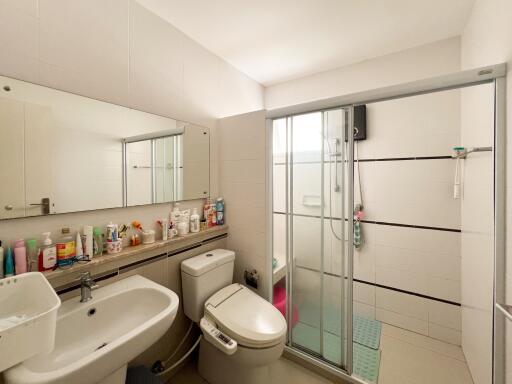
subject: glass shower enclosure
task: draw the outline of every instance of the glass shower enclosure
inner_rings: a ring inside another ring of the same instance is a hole
[[[353,139],[352,122],[352,107],[345,107],[291,116],[273,120],[273,158],[272,162],[273,182],[273,302],[286,316],[288,324],[287,344],[326,363],[351,372],[352,356],[352,333],[352,300],[352,253],[353,221]]]

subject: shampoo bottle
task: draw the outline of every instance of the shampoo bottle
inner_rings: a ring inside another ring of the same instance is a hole
[[[11,247],[7,248],[5,259],[5,277],[10,277],[14,275],[14,263]]]
[[[43,246],[41,247],[38,259],[38,269],[40,272],[53,269],[55,267],[57,260],[57,252],[55,244],[53,244],[50,237],[51,233],[50,232],[46,232],[42,235],[46,237],[43,242]]]
[[[2,243],[0,240],[0,280],[2,277],[3,279],[5,275],[4,268],[5,261],[4,258],[4,250],[2,247]]]
[[[14,247],[14,251],[15,273],[20,274],[27,272],[27,254],[25,245],[25,241],[23,239],[19,239],[15,241]]]

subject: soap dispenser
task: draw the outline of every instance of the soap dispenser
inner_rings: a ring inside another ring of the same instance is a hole
[[[45,238],[43,242],[43,245],[40,250],[38,260],[38,270],[41,272],[52,269],[55,267],[57,260],[57,254],[56,245],[52,241],[50,237],[51,233],[50,232],[46,232],[42,234]]]

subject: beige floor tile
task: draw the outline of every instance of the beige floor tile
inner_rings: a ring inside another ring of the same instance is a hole
[[[465,361],[464,355],[460,346],[455,345],[438,340],[432,338],[383,323],[382,326],[382,334],[388,336],[398,339],[413,345],[433,351],[461,361]]]
[[[271,379],[269,383],[261,383],[264,384],[330,384],[332,382],[287,359],[282,358],[270,366]],[[167,384],[208,384],[199,374],[197,371],[197,361],[191,361],[173,377],[169,380]]]
[[[456,359],[387,335],[383,334],[381,337],[381,364],[378,384],[471,384],[473,383],[466,363]]]
[[[270,384],[331,384],[332,382],[291,361],[284,358],[281,358],[270,366],[270,371],[271,377]]]
[[[197,371],[197,361],[193,360],[185,365],[180,371],[167,382],[167,384],[208,384],[199,374]]]

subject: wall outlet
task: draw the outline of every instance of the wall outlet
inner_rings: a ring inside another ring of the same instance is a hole
[[[244,279],[247,285],[253,288],[257,289],[258,287],[259,274],[258,273],[255,269],[251,270],[252,271],[246,270],[244,273]]]

